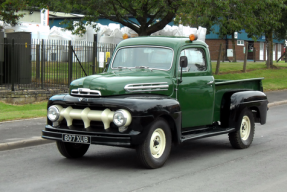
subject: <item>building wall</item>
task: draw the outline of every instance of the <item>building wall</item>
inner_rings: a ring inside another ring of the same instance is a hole
[[[22,22],[37,23],[41,23],[41,18],[40,13],[39,11],[35,11],[31,14],[30,15],[30,11],[19,11],[18,14],[24,14],[24,17],[20,18],[20,20],[18,21]]]
[[[206,39],[205,43],[206,42],[208,44],[210,52],[211,60],[217,60],[218,58],[220,46],[221,43],[223,48],[226,43],[226,41],[224,40],[216,40]]]
[[[258,61],[266,61],[266,43],[262,42],[264,46],[263,53],[263,59],[264,60],[260,59],[260,42],[248,41],[241,40],[241,44],[238,44],[236,39],[235,46],[236,60],[240,61],[244,60],[245,54],[244,49],[245,51],[245,45],[247,41],[249,44],[248,51],[248,55],[247,59],[250,60],[254,60],[254,51],[255,53],[255,60]],[[226,40],[222,39],[217,39],[219,40],[213,39],[206,39],[206,43],[210,46],[209,47],[211,58],[211,60],[216,60],[218,59],[220,44],[222,44],[221,59],[222,61],[222,57],[224,53],[225,55],[226,49],[232,49],[232,41],[230,40],[227,41],[227,48],[226,45]],[[272,43],[275,45],[274,47],[275,52],[273,60],[276,60],[280,58],[284,51],[284,45],[280,43]],[[282,47],[281,48],[281,52],[282,53],[278,52],[278,46]],[[229,60],[232,61],[234,57],[228,57]]]

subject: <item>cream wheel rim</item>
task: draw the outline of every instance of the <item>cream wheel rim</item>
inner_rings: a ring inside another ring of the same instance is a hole
[[[165,149],[166,145],[166,139],[164,131],[160,128],[157,128],[153,133],[151,137],[150,144],[150,149],[151,153],[154,158],[160,158],[162,155]]]
[[[240,135],[242,140],[247,140],[249,137],[251,129],[251,125],[250,120],[248,116],[244,116],[241,123],[240,131]]]

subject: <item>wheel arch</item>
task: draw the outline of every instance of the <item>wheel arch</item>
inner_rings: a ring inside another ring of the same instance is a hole
[[[222,102],[221,111],[221,115],[220,119],[223,127],[235,128],[235,125],[238,120],[239,116],[239,115],[244,109],[248,109],[251,110],[255,121],[257,123],[266,124],[267,108],[268,101],[266,96],[263,92],[257,91],[240,91],[238,92],[232,93],[228,93],[222,98],[224,98],[224,102]]]
[[[175,119],[169,115],[165,114],[158,117],[161,118],[165,120],[168,124],[172,134],[172,142],[175,144],[180,144],[181,140],[180,138],[181,136],[181,130],[178,124],[179,124],[178,120],[176,119]],[[180,119],[181,121],[181,118]]]

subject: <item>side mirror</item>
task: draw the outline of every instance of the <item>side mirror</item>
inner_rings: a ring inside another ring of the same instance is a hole
[[[187,67],[188,63],[187,58],[186,56],[181,56],[180,59],[180,67],[183,68]]]
[[[182,68],[183,68],[187,67],[188,63],[187,58],[186,56],[181,56],[180,59],[180,63],[181,71],[179,83],[183,82],[182,81]]]

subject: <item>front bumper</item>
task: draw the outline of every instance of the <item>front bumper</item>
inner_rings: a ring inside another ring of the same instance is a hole
[[[73,134],[77,135],[90,136],[91,138],[91,144],[96,144],[114,146],[131,147],[133,146],[132,141],[132,137],[136,137],[138,136],[140,132],[131,131],[130,133],[124,134],[117,133],[101,132],[93,132],[82,130],[76,130],[52,127],[51,125],[46,125],[44,130],[42,130],[42,138],[46,139],[63,141],[62,140],[63,133],[64,134]]]

